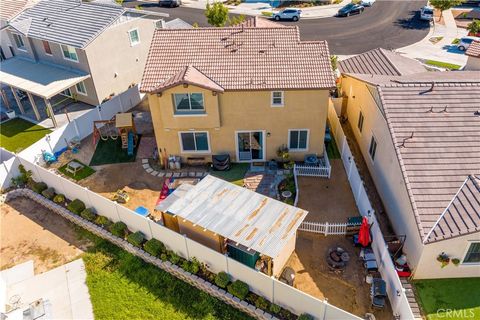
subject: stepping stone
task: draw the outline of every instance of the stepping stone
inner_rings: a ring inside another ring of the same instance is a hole
[[[196,175],[196,177],[202,177],[203,175],[203,173],[201,172],[197,172]]]
[[[144,164],[148,164],[148,159],[142,159],[142,163]]]
[[[149,168],[147,169],[146,170],[147,173],[152,173],[153,171],[153,169],[151,168]]]
[[[173,174],[174,179],[175,178],[180,177],[180,173],[176,172],[174,173]]]
[[[180,175],[182,177],[187,177],[188,173],[186,172],[181,172]]]
[[[164,177],[165,176],[165,172],[161,171],[162,172],[159,172],[157,176],[160,177]]]
[[[189,172],[188,175],[190,177],[195,177],[195,172]]]
[[[155,176],[159,173],[157,171],[153,171],[152,173],[151,171],[151,175]]]
[[[150,168],[150,166],[147,162],[147,164],[143,164],[143,168],[146,169]]]
[[[204,172],[203,175],[203,177],[207,176],[209,173],[208,172]]]
[[[165,177],[170,178],[172,176],[172,172],[166,172]]]

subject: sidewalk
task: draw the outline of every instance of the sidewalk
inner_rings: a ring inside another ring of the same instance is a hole
[[[301,19],[313,19],[329,17],[333,17],[338,11],[338,9],[351,2],[351,0],[343,0],[340,4],[335,4],[311,7],[303,8],[299,8],[302,12]],[[263,11],[272,12],[276,12],[280,10],[279,8],[272,8],[270,4],[262,2],[250,3],[242,2],[239,6],[227,5],[230,13],[257,16],[261,16]],[[192,8],[205,9],[208,0],[182,0],[182,6]],[[219,1],[226,2],[221,0]]]
[[[428,35],[421,41],[406,47],[400,48],[395,51],[408,57],[423,61],[428,60],[426,59],[451,63],[463,66],[466,64],[467,56],[461,51],[456,48],[452,43],[456,38],[460,38],[467,35],[467,31],[457,27],[453,16],[451,10],[443,12],[444,21],[445,25],[439,24],[435,22]],[[429,40],[440,37],[443,39],[434,44]]]

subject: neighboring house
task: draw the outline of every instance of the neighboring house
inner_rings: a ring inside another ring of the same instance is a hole
[[[279,23],[269,20],[271,19],[262,18],[258,16],[254,16],[252,17],[248,17],[242,22],[238,24],[233,26],[234,27],[242,27],[240,26],[247,27],[257,27],[261,28],[274,27],[272,28],[279,27],[285,27],[285,26]]]
[[[465,53],[468,56],[466,66],[465,64],[464,70],[473,70],[480,71],[480,41],[475,41],[470,44],[470,45]]]
[[[353,61],[349,59],[340,63],[342,88],[348,100],[347,108],[345,113],[394,229],[398,235],[407,235],[404,249],[415,278],[479,277],[480,272],[480,79],[477,72],[460,71],[452,72],[427,72],[411,73],[394,63],[386,63],[382,56],[371,58],[360,55]],[[457,268],[451,264],[443,269],[436,258],[443,253],[461,261]],[[412,67],[417,64],[412,60]]]
[[[193,26],[181,19],[178,18],[165,22],[163,28],[172,29],[189,29],[193,28]]]
[[[121,93],[131,86],[140,82],[152,36],[156,28],[162,25],[157,14],[148,12],[124,8],[115,4],[106,2],[82,2],[78,0],[42,0],[10,21],[7,31],[9,39],[13,44],[14,57],[2,63],[0,82],[11,87],[28,93],[32,107],[36,108],[31,95],[44,98],[47,108],[51,109],[50,98],[60,94],[91,105],[97,105],[112,95]],[[16,95],[17,104],[22,104],[17,93]]]
[[[300,42],[298,27],[254,28],[245,27],[237,28],[201,28],[178,30],[161,29],[155,31],[140,90],[147,93],[158,147],[165,148],[168,154],[180,155],[186,160],[210,161],[212,154],[227,153],[237,162],[261,162],[277,158],[277,149],[283,145],[289,148],[292,159],[301,160],[307,154],[323,154],[329,92],[335,85],[327,43],[323,41]]]
[[[227,254],[232,258],[253,268],[257,267],[269,275],[279,276],[285,264],[295,249],[297,229],[307,215],[307,211],[295,207],[225,181],[221,179],[208,175],[195,185],[183,184],[158,205],[156,209],[161,212],[165,226],[190,238],[216,251]]]

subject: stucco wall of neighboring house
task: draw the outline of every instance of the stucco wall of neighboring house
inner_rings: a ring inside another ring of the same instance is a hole
[[[88,60],[91,74],[95,87],[99,102],[113,93],[117,95],[125,91],[133,83],[138,84],[141,80],[153,33],[155,29],[155,21],[159,19],[158,17],[144,17],[129,20],[119,23],[114,24],[107,29],[88,45],[85,50]],[[138,27],[139,33],[140,43],[131,47],[128,31]]]
[[[14,47],[13,46],[9,38],[8,31],[5,29],[0,30],[0,45],[4,54],[5,58],[8,59],[12,57],[13,57],[10,47]],[[2,22],[0,23],[1,27],[2,28],[4,27],[5,23],[2,19]]]
[[[449,259],[457,258],[463,261],[471,242],[480,242],[480,231],[469,235],[453,238],[446,240],[429,244],[426,245],[417,268],[414,275],[415,279],[455,278],[464,277],[480,277],[480,263],[472,264],[460,263],[459,267],[452,264],[452,262],[444,268],[441,268],[441,264],[436,259],[438,255],[444,252],[451,258]]]
[[[347,116],[366,163],[382,200],[383,204],[395,231],[399,235],[406,235],[406,241],[404,249],[407,255],[410,266],[414,268],[418,265],[422,253],[423,247],[416,221],[393,144],[386,122],[374,99],[367,88],[365,83],[348,77],[342,79],[342,89],[348,96]],[[377,141],[377,147],[374,161],[370,158],[369,150],[372,133]],[[361,133],[357,126],[360,109],[364,116],[363,129]]]
[[[476,71],[480,70],[480,57],[476,57],[468,56],[466,66],[465,64],[464,70],[471,70]]]
[[[230,91],[218,94],[218,111],[214,110],[216,97],[209,91],[191,85],[186,88],[181,85],[164,91],[161,97],[154,95],[148,95],[158,147],[166,148],[168,154],[180,155],[185,158],[203,156],[210,161],[210,154],[229,153],[234,161],[238,161],[236,151],[236,131],[263,131],[265,144],[265,161],[277,158],[277,149],[282,145],[287,145],[289,138],[289,129],[309,129],[308,150],[299,152],[290,152],[291,158],[295,160],[303,160],[305,154],[323,154],[324,140],[329,94],[328,90],[289,90],[284,92],[284,107],[271,107],[271,91]],[[203,92],[206,103],[214,105],[206,105],[207,114],[200,116],[185,116],[174,118],[172,113],[173,107],[172,92],[193,93]],[[179,131],[208,131],[210,144],[210,152],[198,153],[182,153],[179,138]],[[220,126],[216,127],[218,113]],[[165,124],[170,124],[166,128]]]
[[[278,256],[273,259],[273,276],[278,277],[280,276],[284,266],[294,251],[295,249],[297,235],[295,233],[291,238],[286,244],[282,251]]]

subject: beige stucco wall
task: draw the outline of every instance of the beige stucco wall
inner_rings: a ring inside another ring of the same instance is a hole
[[[399,235],[406,235],[406,241],[404,249],[408,257],[409,264],[414,268],[418,263],[422,253],[423,247],[403,177],[390,134],[385,120],[378,106],[364,83],[355,79],[347,77],[342,79],[342,89],[348,97],[347,116],[366,163],[382,200],[383,204],[395,231]],[[374,162],[368,152],[372,133],[377,141],[377,148]],[[364,121],[362,134],[357,127],[360,109],[364,116]]]
[[[92,42],[87,46],[85,50],[88,61],[91,74],[95,87],[99,102],[110,95],[112,93],[119,94],[125,91],[133,83],[139,83],[142,77],[146,59],[155,28],[155,21],[159,19],[158,17],[141,17],[114,24],[102,33]],[[137,28],[138,28],[140,40],[139,44],[131,46],[128,31]]]
[[[474,57],[468,56],[467,62],[464,68],[464,70],[471,70],[475,71],[480,70],[480,57]]]
[[[316,153],[321,155],[323,151],[329,92],[325,90],[290,90],[284,92],[285,103],[283,107],[271,107],[271,91],[229,91],[213,96],[211,91],[206,90],[191,85],[186,88],[181,85],[163,92],[161,98],[154,94],[148,97],[153,120],[155,133],[158,147],[166,148],[168,154],[180,155],[185,158],[191,156],[205,156],[206,160],[210,160],[210,154],[229,153],[233,161],[237,161],[236,150],[236,131],[249,130],[264,131],[266,161],[277,158],[276,151],[283,144],[288,145],[289,129],[309,129],[308,151],[302,152],[290,152],[292,159],[297,160],[302,160],[305,154]],[[199,116],[188,116],[174,117],[172,96],[173,92],[194,93],[203,92],[206,103],[207,114]],[[209,132],[210,153],[181,153],[181,149],[178,132],[191,130],[204,131]],[[214,108],[218,102],[218,111]]]
[[[443,278],[474,277],[480,277],[480,263],[474,264],[465,264],[461,263],[458,267],[452,263],[441,269],[441,264],[436,259],[438,255],[444,252],[451,258],[449,259],[458,258],[463,262],[470,243],[473,241],[480,242],[480,232],[472,234],[454,238],[426,245],[419,263],[414,275],[416,279]]]
[[[278,277],[280,276],[283,269],[283,268],[293,252],[294,252],[296,243],[297,234],[295,233],[291,238],[286,244],[282,251],[278,256],[273,259],[273,276]]]

